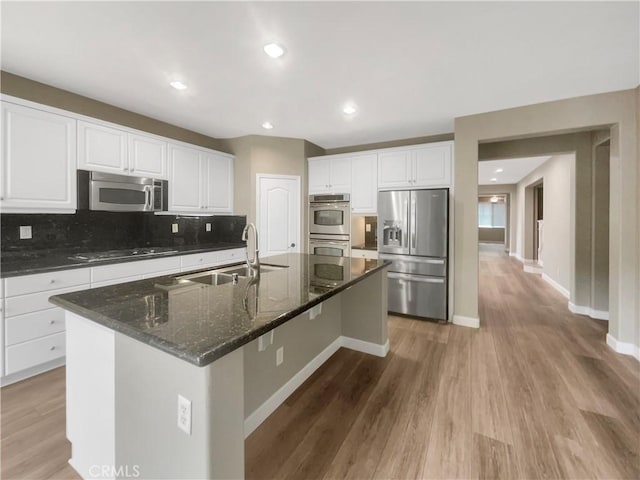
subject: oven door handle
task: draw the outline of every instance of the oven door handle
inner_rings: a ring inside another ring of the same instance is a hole
[[[309,243],[312,244],[322,244],[337,245],[341,246],[348,247],[348,242],[325,241],[321,240],[310,240]]]
[[[343,209],[348,208],[348,205],[342,205],[329,203],[323,204],[319,204],[315,203],[317,204],[311,204],[309,208],[314,210],[321,209],[325,209],[329,208],[336,209]]]

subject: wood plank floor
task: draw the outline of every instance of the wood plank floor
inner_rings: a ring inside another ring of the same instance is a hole
[[[489,250],[480,252],[480,312],[482,329],[477,330],[394,317],[389,317],[390,353],[384,360],[341,348],[246,440],[246,474],[250,479],[292,479],[527,478],[601,478],[640,478],[640,363],[630,357],[618,355],[605,345],[606,323],[569,313],[565,299],[536,275],[523,273],[521,263]],[[78,478],[66,463],[71,451],[64,435],[64,369],[59,369],[2,389],[2,479]]]

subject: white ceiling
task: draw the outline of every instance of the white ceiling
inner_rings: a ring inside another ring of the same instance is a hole
[[[550,156],[540,156],[536,157],[529,157],[501,160],[490,160],[478,162],[478,181],[479,185],[505,184],[516,184],[539,166],[551,158]],[[491,181],[492,178],[496,178],[495,182]],[[497,172],[498,169],[502,169],[502,172]]]
[[[279,2],[43,2],[2,2],[2,69],[215,137],[231,137],[253,134],[305,138],[325,148],[452,132],[454,117],[575,96],[631,88],[639,83],[639,25],[638,2],[469,2]],[[276,40],[288,50],[283,58],[273,61],[262,52],[263,44]],[[340,107],[349,100],[360,108],[354,118],[345,118]],[[184,92],[174,91],[167,82],[181,78],[190,88]],[[265,119],[275,124],[271,131],[260,128]]]

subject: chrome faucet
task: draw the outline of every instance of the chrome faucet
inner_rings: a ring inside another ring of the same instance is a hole
[[[250,228],[253,230],[253,240],[255,249],[253,258],[251,261],[249,258],[249,253],[247,248],[246,255],[246,263],[251,272],[251,276],[259,279],[260,273],[259,251],[258,242],[258,235],[256,227],[253,223],[248,223],[245,227],[242,233],[242,240],[247,242],[248,236],[248,232]]]

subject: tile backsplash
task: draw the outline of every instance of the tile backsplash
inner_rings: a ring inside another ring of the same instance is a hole
[[[168,215],[157,215],[139,212],[125,213],[89,211],[79,211],[74,214],[0,214],[1,238],[1,248],[3,252],[27,250],[62,249],[78,249],[95,251],[149,246],[160,247],[191,245],[205,245],[223,242],[234,243],[241,241],[241,234],[246,222],[246,216],[217,216],[199,217]],[[20,239],[20,226],[32,226],[32,239]],[[172,233],[172,224],[178,224],[178,233]],[[211,223],[211,231],[206,231],[206,223]]]

